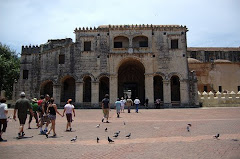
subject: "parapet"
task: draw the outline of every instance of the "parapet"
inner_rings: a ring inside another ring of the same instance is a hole
[[[30,46],[22,46],[22,54],[31,54],[40,53],[40,46],[36,45],[37,46],[33,45],[34,46],[28,45]]]
[[[77,28],[73,31],[76,33],[77,32],[94,32],[101,31],[118,30],[146,30],[150,29],[157,30],[166,30],[164,31],[170,30],[172,31],[174,29],[179,30],[183,30],[188,31],[187,27],[186,26],[178,25],[162,25],[142,24],[137,25],[139,24],[133,25],[134,24],[130,25],[101,25],[96,28],[97,27],[81,27]]]

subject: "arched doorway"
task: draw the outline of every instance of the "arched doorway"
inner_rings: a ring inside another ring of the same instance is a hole
[[[75,79],[72,77],[67,77],[62,80],[61,91],[61,102],[67,102],[67,101],[70,97],[73,101],[74,103],[75,99],[75,90],[76,92],[75,85]]]
[[[124,97],[126,98],[128,96],[134,99],[137,97],[140,99],[141,103],[144,103],[145,97],[145,79],[144,72],[145,74],[145,69],[142,63],[137,60],[133,59],[128,59],[124,61],[119,68],[118,73],[118,97]]]
[[[156,101],[156,99],[160,99],[161,101],[165,100],[163,98],[163,78],[160,76],[154,76],[154,101]]]
[[[103,77],[101,77],[99,81],[99,102],[103,101],[102,100],[105,96],[105,94],[109,94],[109,78],[105,76]]]
[[[84,80],[83,89],[83,102],[91,102],[91,77],[90,76],[86,76],[85,78],[84,76],[83,82]]]
[[[53,95],[53,82],[51,81],[45,81],[45,82],[41,84],[40,93],[40,95],[45,95],[48,94],[51,98]]]
[[[171,77],[171,101],[174,102],[180,102],[180,82],[179,77],[174,75],[174,76]]]

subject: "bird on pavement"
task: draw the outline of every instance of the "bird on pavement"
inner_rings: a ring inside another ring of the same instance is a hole
[[[108,141],[109,143],[114,142],[113,140],[108,137]]]
[[[190,132],[190,128],[191,127],[187,126],[187,131]]]
[[[77,139],[77,135],[76,137],[71,139],[71,141],[74,141],[74,143]]]
[[[191,127],[192,125],[189,123],[190,124],[186,124]]]
[[[120,133],[120,131],[118,131],[113,134],[115,134],[119,135]]]
[[[105,128],[105,132],[107,132],[107,128]]]
[[[216,134],[218,135],[212,136],[217,139],[220,137],[220,134]]]
[[[126,137],[130,138],[131,134],[130,132],[127,136],[126,134]]]
[[[123,124],[126,125],[126,124],[123,120]]]
[[[117,138],[118,136],[118,134],[115,134],[113,137]]]
[[[99,124],[95,127],[98,128],[100,127],[100,124]]]
[[[97,143],[99,143],[99,138],[97,136]]]

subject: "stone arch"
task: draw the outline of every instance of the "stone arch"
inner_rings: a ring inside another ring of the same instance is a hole
[[[179,73],[177,72],[173,72],[169,74],[168,73],[167,79],[171,79],[172,76],[179,76],[177,77],[181,80],[183,80],[183,76]]]
[[[91,78],[91,81],[96,81],[95,77],[90,73],[84,73],[80,76],[80,80],[83,81],[84,81],[84,78],[88,76]]]
[[[128,48],[129,46],[129,38],[125,36],[120,35],[115,37],[114,38],[114,46],[112,47],[117,48]]]
[[[99,81],[102,77],[106,77],[109,78],[110,77],[109,73],[101,73],[98,77],[97,75],[96,81],[98,81],[99,83]]]
[[[173,77],[172,75],[170,80],[171,86],[171,101],[174,102],[180,102],[180,80],[178,76],[177,75],[173,75]]]
[[[83,77],[83,102],[91,102],[92,87],[91,86],[92,80],[91,76],[87,75]]]
[[[162,76],[158,74],[159,75],[154,75],[153,81],[154,91],[154,101],[156,101],[156,99],[161,99],[161,101],[164,101],[163,90],[163,82],[164,76]]]
[[[132,40],[132,44],[133,48],[146,47],[148,47],[148,37],[147,36],[139,35],[137,36],[135,36]]]
[[[109,94],[109,77],[107,76],[101,76],[99,79],[99,102],[101,102],[105,95],[105,94]]]
[[[40,86],[40,95],[50,94],[49,95],[51,98],[53,95],[53,81],[51,80],[46,80],[42,82]]]
[[[126,58],[120,62],[117,68],[118,76],[118,97],[126,97],[127,95],[134,99],[134,98],[139,97],[140,100],[143,101],[145,100],[145,67],[143,63],[139,60],[135,58]]]
[[[75,78],[74,78],[71,76],[67,75],[60,79],[61,87],[61,102],[67,102],[67,101],[70,97],[73,101],[74,102],[75,102],[76,86]]]

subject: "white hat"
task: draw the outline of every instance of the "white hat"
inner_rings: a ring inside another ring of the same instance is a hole
[[[25,93],[23,92],[21,92],[20,95],[20,97],[25,97]]]

